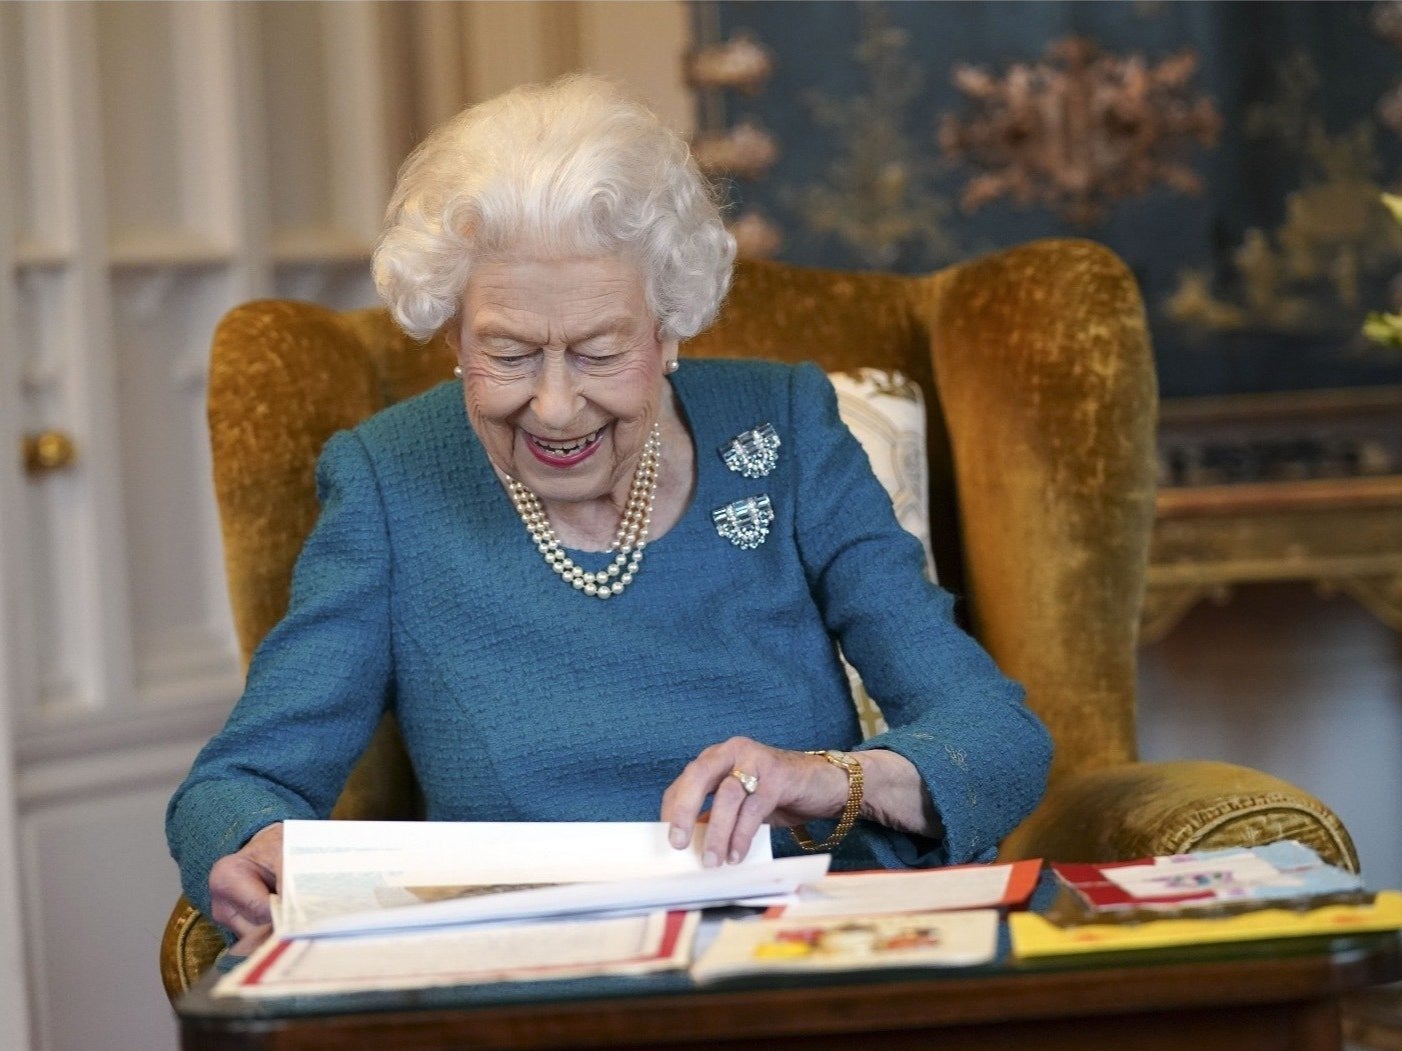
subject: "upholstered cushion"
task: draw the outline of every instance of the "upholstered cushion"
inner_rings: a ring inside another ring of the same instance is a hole
[[[919,386],[900,372],[865,368],[828,374],[837,394],[839,415],[865,450],[875,473],[891,497],[895,514],[902,527],[919,539],[925,551],[926,574],[932,581],[936,579],[930,532],[925,402]],[[864,735],[868,737],[887,729],[878,702],[870,696],[856,670],[843,659]]]
[[[836,391],[840,416],[865,450],[876,475],[891,496],[895,514],[902,527],[920,540],[925,551],[927,577],[936,579],[930,532],[925,400],[919,386],[900,372],[865,368],[849,372],[836,372],[829,375]]]

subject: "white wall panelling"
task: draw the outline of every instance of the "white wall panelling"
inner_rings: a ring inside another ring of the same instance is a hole
[[[362,304],[369,302],[375,295],[372,281],[366,263],[360,261],[352,263],[334,264],[281,263],[274,268],[274,293],[277,297],[313,301],[338,306]]]
[[[578,67],[610,75],[629,83],[668,124],[681,134],[689,137],[694,127],[694,99],[681,80],[681,60],[688,46],[689,23],[685,4],[678,2],[654,2],[650,0],[613,0],[613,2],[579,4],[577,57]]]
[[[681,78],[681,59],[688,43],[687,13],[683,2],[636,0],[563,4],[540,0],[488,0],[464,6],[466,44],[465,85],[469,100],[485,99],[519,83],[545,79],[573,70],[587,70],[613,76],[628,85],[679,133],[690,134],[693,126],[692,99]]]
[[[168,864],[160,824],[149,819],[162,810],[170,788],[162,787],[58,803],[37,810],[23,819],[21,845],[27,885],[45,888],[42,895],[32,895],[29,909],[30,933],[44,951],[36,962],[35,1016],[42,1047],[56,1051],[167,1049],[176,1047],[175,1020],[164,1002],[156,960],[163,923],[173,901],[170,881],[151,879],[153,865]]]
[[[25,693],[31,699],[20,725],[33,726],[41,708],[83,707],[81,657],[85,647],[81,636],[83,587],[76,562],[62,556],[80,546],[81,522],[72,510],[80,504],[79,483],[73,473],[54,474],[42,484],[28,486],[21,504],[25,511],[28,558],[20,570],[26,586],[33,635],[19,641],[26,647],[17,657],[29,666],[27,679],[38,687]],[[64,309],[64,300],[75,292],[64,267],[25,266],[17,275],[10,315],[20,364],[19,417],[25,434],[60,426],[73,415],[66,403],[65,348],[74,345],[65,322],[74,312]]]
[[[328,107],[327,65],[332,58],[321,44],[305,47],[307,39],[322,40],[322,4],[257,4],[253,16],[257,26],[259,63],[263,87],[259,128],[265,137],[269,169],[273,174],[267,187],[270,217],[280,238],[300,228],[325,231],[332,225],[330,174],[324,161],[329,154],[330,133],[325,117]]]
[[[330,173],[330,199],[333,230],[343,231],[368,248],[378,233],[398,158],[392,157],[387,126],[389,89],[382,76],[365,76],[365,69],[385,70],[384,45],[379,6],[363,0],[319,5],[324,20],[323,33],[329,87],[324,121],[331,132],[325,164]]]
[[[186,678],[223,678],[225,698],[235,689],[236,657],[227,630],[227,598],[219,572],[217,523],[205,480],[210,474],[204,399],[209,331],[232,299],[227,268],[174,265],[125,270],[114,275],[112,283],[112,340],[118,364],[116,398],[121,411],[122,507],[132,587],[127,613],[134,644],[137,703],[148,703],[164,693],[180,704],[179,683]]]
[[[119,709],[130,703],[131,643],[121,608],[127,588],[120,523],[112,513],[118,489],[115,405],[111,396],[114,369],[108,337],[108,298],[101,173],[95,21],[86,5],[23,5],[19,24],[28,55],[26,74],[31,91],[52,101],[47,123],[30,122],[29,150],[50,153],[61,198],[18,201],[18,211],[32,215],[36,241],[55,243],[59,248],[41,276],[39,267],[19,263],[18,285],[38,351],[40,383],[24,391],[29,426],[68,432],[79,449],[79,461],[65,476],[48,476],[26,487],[34,500],[31,538],[41,535],[66,545],[51,551],[50,566],[61,563],[62,569],[33,581],[35,588],[48,589],[64,624],[41,650],[48,662],[39,669],[38,694],[20,700],[19,735],[47,720],[63,720],[93,711]],[[64,214],[55,237],[45,233],[49,215]]]
[[[208,339],[219,317],[235,303],[275,293],[345,308],[373,303],[366,263],[404,136],[388,122],[413,102],[401,83],[412,63],[391,53],[402,34],[385,33],[416,10],[379,4],[116,3],[0,4],[0,144],[0,310],[5,320],[0,435],[12,451],[0,475],[0,627],[0,932],[0,1048],[150,1050],[174,1047],[174,1027],[160,990],[155,956],[162,924],[179,887],[161,834],[164,801],[237,696],[240,676],[227,607],[204,416]],[[64,471],[25,477],[14,454],[24,434],[49,430],[72,435],[78,460]]]
[[[4,60],[7,71],[6,99],[11,140],[14,145],[7,168],[13,190],[8,202],[14,218],[11,234],[21,261],[59,261],[71,258],[74,232],[72,214],[62,209],[59,203],[72,197],[73,168],[71,151],[60,149],[48,129],[58,128],[67,103],[64,83],[46,74],[46,69],[65,54],[62,23],[53,13],[6,3]]]
[[[517,84],[545,80],[578,67],[577,53],[579,4],[554,4],[537,0],[485,0],[463,6],[466,45],[464,82],[468,100],[475,101],[489,98]]]
[[[263,101],[271,177],[268,188],[273,225],[272,252],[276,263],[300,266],[331,260],[358,264],[367,257],[380,223],[398,157],[390,144],[388,97],[397,93],[378,76],[366,76],[366,70],[387,68],[382,57],[388,45],[384,25],[393,13],[361,0],[330,4],[264,4],[255,6],[265,85]]]

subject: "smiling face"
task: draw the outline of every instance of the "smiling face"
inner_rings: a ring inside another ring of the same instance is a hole
[[[633,264],[611,256],[557,260],[515,259],[484,262],[474,268],[464,293],[456,339],[468,418],[496,469],[526,485],[545,503],[624,502],[647,435],[663,408],[665,360],[675,358],[676,345],[658,340],[656,323],[647,310],[641,272]]]

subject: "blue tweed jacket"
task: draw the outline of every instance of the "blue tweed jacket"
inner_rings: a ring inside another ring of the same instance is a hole
[[[946,864],[993,857],[998,841],[1039,801],[1049,763],[1050,739],[1015,685],[951,619],[952,597],[923,579],[921,547],[900,526],[859,445],[838,419],[835,394],[818,368],[690,360],[671,380],[696,442],[698,473],[694,500],[676,526],[649,546],[637,580],[607,603],[585,598],[558,582],[532,544],[466,419],[459,385],[446,383],[331,438],[317,467],[322,514],[297,564],[289,612],[254,655],[245,691],[223,731],[206,746],[168,807],[167,836],[189,898],[207,912],[209,868],[271,821],[325,816],[385,709],[396,713],[432,818],[450,820],[657,820],[663,790],[704,746],[741,734],[781,748],[890,748],[919,768],[942,820],[942,836],[928,841],[861,823],[833,859],[838,867]],[[765,543],[745,551],[718,535],[710,512],[736,499],[768,494],[776,515]],[[717,451],[726,440],[767,421],[782,437],[777,468],[755,481],[728,470]],[[836,643],[858,669],[892,728],[863,744]],[[607,554],[570,552],[588,570],[607,565]],[[795,850],[786,834],[774,839],[778,854]]]

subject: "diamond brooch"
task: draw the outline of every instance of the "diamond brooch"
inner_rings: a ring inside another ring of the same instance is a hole
[[[712,511],[713,522],[719,535],[741,549],[754,549],[764,542],[774,517],[770,498],[766,493],[741,499]]]
[[[757,427],[741,433],[720,447],[719,452],[728,468],[749,479],[757,479],[767,475],[777,466],[777,451],[782,443],[772,424],[766,422]]]

